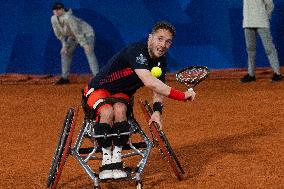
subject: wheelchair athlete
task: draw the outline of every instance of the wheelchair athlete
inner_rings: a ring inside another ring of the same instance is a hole
[[[161,115],[163,107],[162,101],[165,96],[179,101],[194,100],[195,92],[192,90],[184,92],[174,89],[165,84],[165,76],[167,64],[165,55],[171,45],[175,30],[173,26],[166,22],[158,22],[153,27],[147,42],[141,42],[130,45],[111,58],[110,60],[90,82],[84,91],[84,93],[88,107],[96,110],[96,124],[94,127],[95,134],[102,135],[129,132],[130,126],[127,121],[127,107],[125,103],[119,102],[112,104],[105,104],[98,106],[101,99],[113,97],[116,98],[122,98],[128,101],[140,87],[146,86],[153,91],[153,108],[154,112],[150,120],[156,122],[162,129],[161,119]],[[116,138],[105,137],[96,139],[98,145],[102,147],[103,158],[99,176],[100,179],[117,179],[127,177],[127,173],[123,169],[123,164],[121,159],[122,147],[128,142],[129,136],[124,135]],[[162,75],[157,78],[152,75],[150,71],[154,66],[159,66],[162,70]]]

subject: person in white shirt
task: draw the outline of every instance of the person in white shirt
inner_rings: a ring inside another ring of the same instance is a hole
[[[270,21],[273,9],[274,9],[274,5],[272,0],[243,0],[243,25],[245,36],[246,46],[248,57],[248,74],[244,76],[241,80],[242,83],[252,82],[257,80],[254,73],[255,68],[256,46],[256,35],[257,33],[260,37],[263,45],[271,67],[273,71],[272,81],[278,81],[282,80],[282,76],[280,72],[280,66],[277,53],[270,31]]]
[[[62,75],[60,79],[55,84],[66,84],[70,83],[68,77],[70,73],[70,67],[72,60],[73,55],[76,48],[79,45],[84,48],[84,51],[86,55],[91,71],[94,77],[98,73],[99,69],[97,59],[94,52],[94,46],[95,36],[93,28],[87,23],[79,18],[75,17],[72,13],[72,9],[65,9],[63,3],[55,3],[52,9],[54,14],[51,18],[52,27],[57,38],[61,41],[62,47],[60,52],[61,56],[62,71]]]

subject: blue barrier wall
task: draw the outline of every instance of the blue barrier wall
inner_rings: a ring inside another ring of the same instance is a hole
[[[191,65],[207,65],[210,69],[233,68],[246,68],[246,57],[244,37],[242,26],[242,0],[236,0],[123,0],[62,0],[66,7],[72,8],[75,15],[82,18],[92,25],[96,32],[96,38],[95,52],[102,67],[112,55],[129,43],[146,39],[152,25],[159,20],[166,20],[170,22],[176,27],[177,33],[173,45],[168,54],[169,58],[169,71],[175,71],[183,67]],[[61,73],[60,57],[59,52],[61,47],[58,39],[54,36],[50,22],[52,14],[51,7],[55,0],[1,0],[0,11],[0,73],[57,74]],[[272,22],[272,32],[282,66],[284,63],[284,0],[274,0],[275,6]],[[82,49],[78,47],[71,68],[72,73],[90,73],[86,58]],[[259,39],[258,44],[257,66],[262,67],[269,66]]]

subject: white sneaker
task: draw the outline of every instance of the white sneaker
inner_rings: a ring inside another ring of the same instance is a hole
[[[125,171],[116,169],[112,171],[112,177],[115,179],[126,178],[127,177],[127,173]]]
[[[102,148],[103,155],[102,166],[100,169],[99,178],[102,179],[111,179],[112,177],[112,170],[111,170],[108,168],[107,168],[103,166],[107,166],[111,164],[111,149],[110,147],[108,148]]]
[[[112,179],[113,177],[113,171],[111,170],[104,170],[99,173],[99,178],[103,180],[104,179]]]
[[[126,172],[122,170],[123,166],[121,158],[122,147],[116,146],[115,146],[113,151],[112,162],[114,164],[121,164],[118,170],[118,166],[116,169],[113,169],[113,178],[115,179],[126,178],[127,176],[127,172]]]

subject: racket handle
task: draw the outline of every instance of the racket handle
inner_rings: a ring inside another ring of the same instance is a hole
[[[188,91],[193,91],[193,88],[189,88]]]

